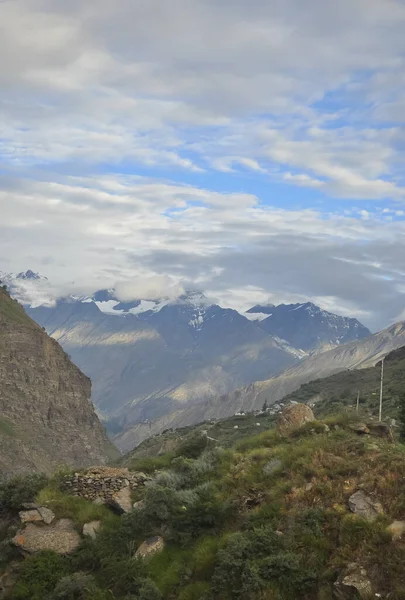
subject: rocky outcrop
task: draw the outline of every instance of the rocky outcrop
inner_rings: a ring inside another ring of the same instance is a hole
[[[72,476],[69,475],[64,478],[62,485],[63,490],[72,495],[82,497],[88,500],[114,505],[121,512],[128,512],[132,507],[130,492],[145,484],[150,478],[143,473],[137,472],[131,472],[126,468],[102,467],[93,467],[81,473],[77,472]],[[127,489],[127,493],[122,491]]]
[[[286,407],[282,412],[278,420],[277,427],[278,430],[281,435],[286,435],[308,422],[314,421],[315,419],[312,409],[308,406],[304,404],[297,403]]]
[[[107,437],[90,400],[91,382],[71,361],[56,341],[51,338],[27,316],[21,306],[11,299],[4,290],[0,288],[0,474],[7,476],[22,472],[52,472],[62,465],[86,466],[92,464],[105,462],[117,454]]]
[[[374,500],[365,494],[364,490],[359,490],[351,495],[349,499],[349,507],[352,512],[358,516],[363,518],[369,521],[372,521],[376,519],[378,515],[383,513],[383,508],[380,502]]]
[[[92,521],[84,525],[82,530],[83,536],[88,537],[94,540],[96,539],[99,530],[101,526],[101,521],[99,520],[95,520],[97,521]]]
[[[24,528],[20,530],[12,540],[12,543],[24,553],[32,554],[37,552],[49,550],[61,554],[70,554],[79,546],[81,539],[75,528],[73,521],[69,519],[61,519],[53,525],[27,523]]]
[[[365,569],[357,563],[350,563],[346,570],[338,580],[334,583],[334,595],[339,600],[354,600],[360,598],[364,600],[370,599],[374,597],[372,584]]]
[[[147,539],[140,545],[135,554],[136,557],[146,558],[155,554],[162,551],[164,547],[164,541],[162,537],[158,536],[154,536]]]

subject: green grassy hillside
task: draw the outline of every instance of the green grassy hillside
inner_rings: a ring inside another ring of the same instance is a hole
[[[16,323],[25,325],[29,327],[35,328],[39,327],[26,313],[21,305],[15,300],[11,298],[6,289],[0,285],[0,322],[4,321],[8,323]]]
[[[33,497],[51,507],[59,517],[68,516],[74,519],[80,532],[83,522],[97,518],[102,520],[103,527],[96,541],[86,540],[71,557],[59,557],[50,553],[36,555],[20,561],[18,580],[7,597],[13,600],[51,600],[62,599],[107,600],[326,600],[335,598],[335,582],[344,575],[349,564],[354,562],[365,570],[375,597],[405,600],[405,544],[394,540],[387,528],[391,521],[405,518],[405,446],[376,437],[360,436],[352,431],[350,415],[345,415],[307,424],[286,438],[281,438],[273,426],[255,435],[243,435],[237,442],[227,441],[228,449],[209,441],[203,433],[186,431],[160,456],[131,458],[132,466],[138,467],[147,459],[147,467],[153,478],[150,484],[135,493],[133,500],[143,500],[143,505],[126,516],[118,517],[87,501],[66,496],[59,490],[57,477],[45,486],[31,486]],[[349,498],[358,489],[382,504],[383,511],[372,523],[350,512]],[[145,561],[135,557],[136,549],[147,537],[161,535],[165,541],[164,550]],[[19,504],[18,496],[9,483],[6,491],[0,492],[0,503],[10,511]],[[235,430],[229,425],[229,436]]]
[[[356,402],[357,392],[360,391],[360,407],[374,415],[378,414],[380,387],[381,361],[375,366],[371,368],[345,371],[323,379],[319,379],[301,386],[299,390],[285,397],[282,402],[295,401],[305,403],[315,402],[315,409],[317,414],[323,415],[336,412],[348,406],[354,406]],[[388,354],[384,362],[384,378],[383,399],[384,417],[397,418],[400,398],[405,391],[405,346]]]

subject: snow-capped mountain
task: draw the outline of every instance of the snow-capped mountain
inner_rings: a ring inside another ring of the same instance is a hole
[[[177,297],[121,299],[113,288],[99,290],[89,295],[73,294],[66,286],[67,296],[55,299],[55,289],[46,278],[32,271],[14,274],[0,274],[0,278],[9,286],[11,293],[25,305],[27,312],[59,342],[77,365],[93,380],[93,401],[114,431],[120,431],[137,423],[166,418],[173,413],[189,406],[197,406],[259,380],[266,379],[299,362],[311,352],[361,338],[370,333],[358,321],[328,313],[311,304],[268,306],[257,305],[244,314],[209,301],[201,291],[189,290]]]
[[[292,346],[308,352],[323,351],[345,343],[362,339],[370,335],[370,331],[356,319],[337,315],[324,310],[310,302],[296,304],[259,306],[252,307],[247,313],[253,318],[258,315],[258,326],[273,336],[279,337],[287,341]]]
[[[211,399],[243,385],[277,372],[299,361],[299,354],[284,341],[275,339],[236,311],[211,303],[200,291],[190,290],[176,298],[120,300],[113,289],[105,289],[88,296],[71,295],[60,299],[52,306],[27,306],[28,313],[58,341],[93,382],[93,398],[101,414],[121,428],[140,421],[155,419],[177,410],[185,405]]]

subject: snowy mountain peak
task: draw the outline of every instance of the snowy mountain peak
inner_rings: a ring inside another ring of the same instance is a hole
[[[15,275],[15,279],[22,280],[47,280],[47,278],[43,276],[38,273],[34,272],[30,269],[26,270],[28,271],[17,273],[19,274]]]

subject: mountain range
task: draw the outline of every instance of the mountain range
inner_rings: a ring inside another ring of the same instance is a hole
[[[30,316],[58,341],[76,364],[90,377],[93,383],[93,399],[99,413],[107,424],[110,434],[118,434],[117,443],[126,448],[121,433],[139,427],[143,435],[174,420],[176,415],[196,415],[187,418],[193,419],[206,412],[204,407],[220,403],[238,390],[300,364],[302,360],[327,348],[333,348],[347,341],[360,340],[371,334],[358,320],[332,314],[310,303],[274,306],[255,306],[244,313],[210,302],[201,291],[190,290],[176,297],[123,299],[112,289],[99,290],[90,295],[68,295],[55,300],[47,294],[52,284],[48,279],[29,269],[17,274],[0,274],[0,278],[9,286],[12,294],[23,302]],[[132,434],[125,435],[129,440]]]

